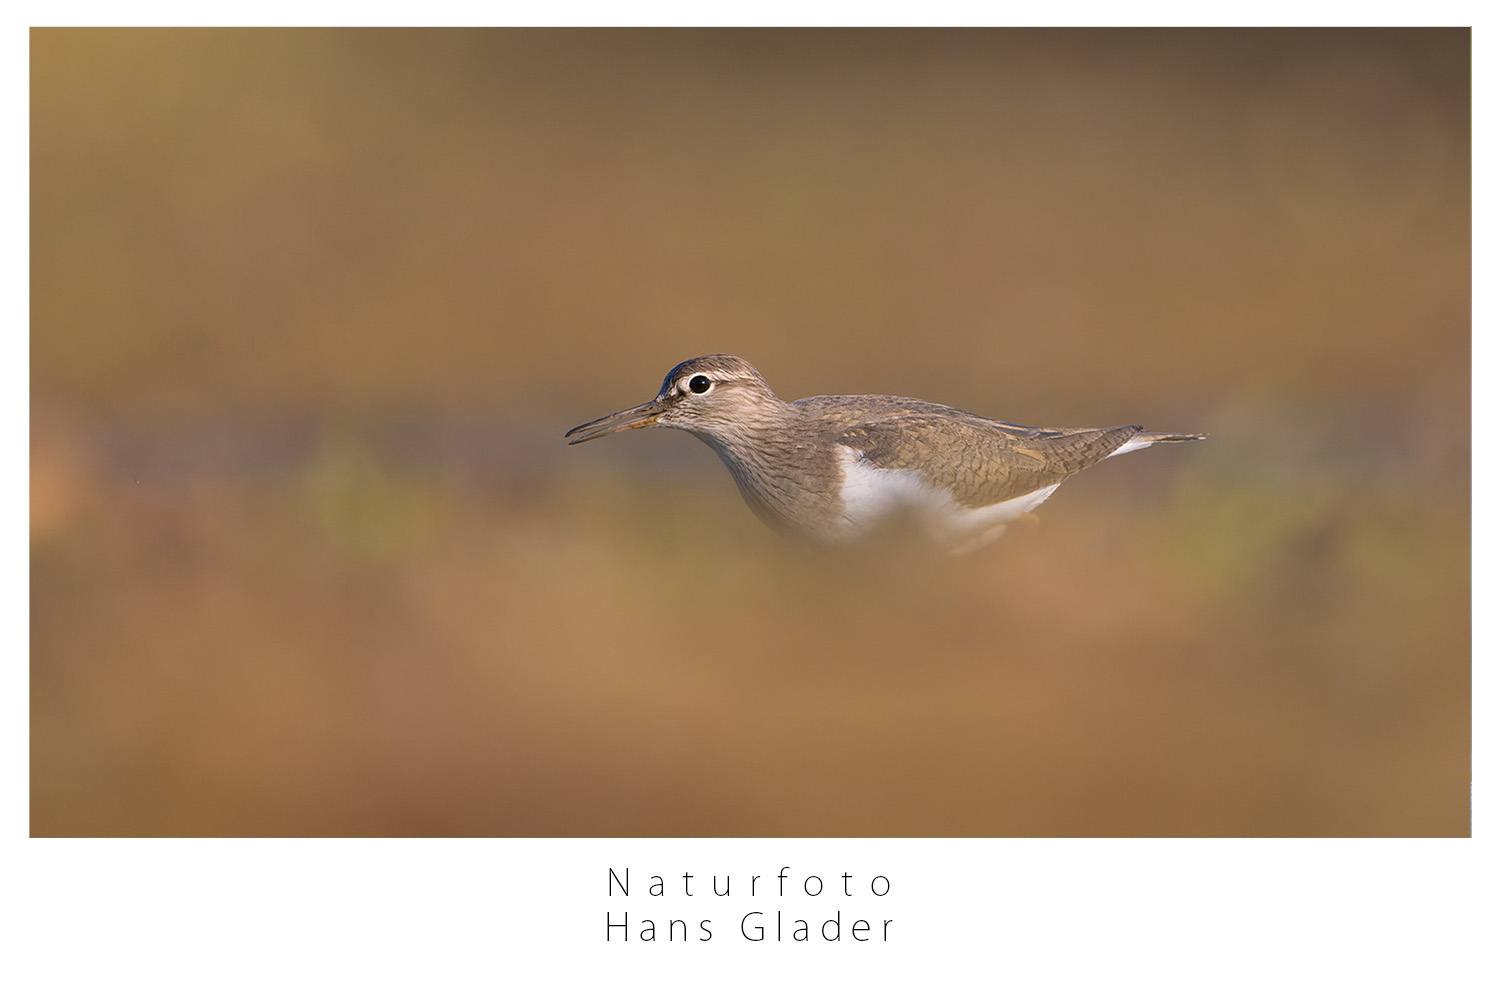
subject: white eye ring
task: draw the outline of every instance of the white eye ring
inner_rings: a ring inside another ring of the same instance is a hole
[[[699,395],[706,393],[714,386],[713,380],[703,373],[698,373],[684,380],[681,384],[684,391]]]

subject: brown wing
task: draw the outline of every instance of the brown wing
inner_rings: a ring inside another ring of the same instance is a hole
[[[1132,425],[1101,429],[1048,429],[1009,424],[972,415],[920,413],[890,417],[850,427],[838,436],[839,443],[863,453],[864,458],[879,467],[920,471],[935,483],[950,489],[959,503],[976,507],[1002,502],[1053,485],[1108,456],[1142,429]]]

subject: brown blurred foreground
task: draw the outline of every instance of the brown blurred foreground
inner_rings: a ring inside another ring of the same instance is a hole
[[[1467,835],[1469,824],[1468,34],[1464,32],[753,33],[44,31],[33,34],[32,833],[43,835]],[[857,552],[805,551],[757,524],[710,452],[685,434],[638,432],[567,450],[562,429],[647,398],[677,360],[720,349],[748,356],[787,398],[823,392],[899,392],[1037,424],[1138,423],[1213,437],[1112,460],[1066,484],[1028,525],[972,557],[949,560],[898,537]]]
[[[1420,496],[1370,496],[1368,482],[1329,475],[1314,488],[1244,481],[1211,456],[1142,454],[1140,476],[1105,466],[1069,484],[1045,509],[1040,530],[1019,528],[978,556],[954,561],[897,544],[854,555],[808,553],[775,541],[742,507],[725,475],[637,482],[578,471],[520,488],[464,488],[447,477],[401,473],[345,443],[309,457],[304,467],[259,480],[133,481],[128,468],[77,485],[68,530],[34,540],[33,823],[37,834],[1177,834],[1464,834],[1468,812],[1467,510]]]

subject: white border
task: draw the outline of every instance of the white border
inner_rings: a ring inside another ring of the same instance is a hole
[[[1493,790],[1494,720],[1493,528],[1475,517],[1475,834],[1474,841],[1425,842],[797,841],[26,841],[26,693],[24,672],[9,674],[7,893],[14,937],[7,979],[27,998],[148,989],[153,996],[578,996],[582,994],[748,997],[767,993],[898,996],[1112,996],[1125,991],[1159,997],[1482,996],[1497,983],[1480,909],[1494,907]],[[607,867],[749,874],[784,864],[807,870],[882,871],[892,879],[897,939],[881,946],[751,946],[728,941],[658,952],[602,942]],[[1475,442],[1495,440],[1493,297],[1494,49],[1483,30],[1475,32]],[[556,12],[437,4],[421,10],[436,21],[506,20],[515,23],[840,23],[803,4],[647,15],[587,8]],[[240,11],[176,9],[131,18],[162,23],[209,14],[228,23],[337,23],[316,5],[271,5]],[[28,341],[18,337],[8,366],[12,467],[28,445]],[[27,303],[26,228],[15,193],[26,191],[26,159],[12,155],[10,303]],[[23,31],[7,35],[10,134],[25,136],[28,37]],[[14,532],[8,567],[15,664],[27,664],[26,563]],[[1404,11],[1355,10],[1371,22],[1475,23],[1474,4],[1430,4]],[[36,11],[37,22],[54,24],[119,22],[121,8],[97,4]],[[1331,23],[1324,5],[1256,7],[1261,23]],[[1494,500],[1492,447],[1475,445],[1475,514],[1483,515]],[[915,23],[958,23],[988,13],[964,6],[924,5]],[[1068,23],[1050,11],[1024,8],[1006,19]],[[1250,23],[1220,10],[1217,23]],[[384,10],[361,15],[402,24]]]

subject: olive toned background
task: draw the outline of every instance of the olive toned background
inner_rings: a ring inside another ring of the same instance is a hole
[[[32,33],[31,807],[35,835],[1466,835],[1469,823],[1469,37],[1467,31],[42,31]],[[1084,473],[992,548],[955,561],[897,537],[856,552],[807,551],[757,524],[713,454],[686,434],[633,432],[569,450],[563,429],[648,398],[674,363],[713,350],[747,356],[785,398],[848,391],[920,396],[1014,421],[1209,432],[1209,441],[1142,452]]]

